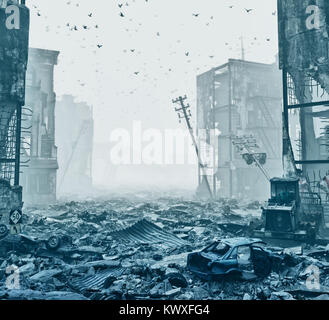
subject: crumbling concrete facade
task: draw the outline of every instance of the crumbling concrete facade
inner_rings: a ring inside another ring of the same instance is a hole
[[[329,57],[328,53],[329,45],[328,37],[329,27],[329,3],[324,0],[313,1],[309,0],[298,1],[278,0],[280,67],[283,71],[283,79],[285,127],[289,128],[290,140],[294,154],[295,163],[314,190],[319,186],[321,182],[329,173],[329,160],[327,127],[329,119]],[[295,174],[290,170],[285,170],[290,175]],[[288,157],[285,153],[289,148],[285,148],[284,156]]]
[[[58,147],[58,161],[59,165],[58,178],[58,193],[69,195],[85,194],[91,190],[92,184],[92,170],[93,148],[94,123],[93,118],[93,111],[92,107],[83,102],[75,102],[73,96],[65,95],[57,102],[56,109],[56,121],[58,128],[56,131],[56,140]]]
[[[23,124],[24,128],[22,146],[24,166],[22,176],[22,181],[25,201],[30,204],[37,204],[50,203],[56,201],[56,178],[58,166],[57,159],[57,148],[55,144],[55,113],[56,95],[54,91],[54,67],[57,63],[59,52],[55,51],[31,48],[29,51],[29,57],[26,81],[26,100],[24,118]]]
[[[8,223],[7,219],[11,210],[16,209],[21,209],[23,205],[22,198],[22,189],[19,185],[20,155],[21,123],[21,112],[25,97],[25,77],[27,65],[28,53],[29,31],[29,10],[25,5],[10,1],[7,1],[6,6],[15,4],[14,16],[10,17],[10,24],[8,19],[11,15],[6,12],[6,7],[2,2],[0,8],[0,218],[3,223]]]
[[[267,159],[264,167],[270,176],[282,175],[282,162],[281,158],[282,142],[282,114],[281,75],[276,64],[270,65],[231,59],[228,63],[198,76],[197,83],[198,134],[200,139],[200,132],[206,132],[206,140],[213,152],[212,154],[214,166],[208,170],[208,179],[217,197],[232,198],[247,197],[251,199],[266,199],[269,195],[269,184],[260,169],[255,166],[248,165],[234,146],[234,137],[248,136],[252,135],[259,146],[259,151],[266,154]],[[218,130],[218,135],[212,138],[210,133],[212,129]],[[202,183],[201,170],[200,171],[200,183]]]

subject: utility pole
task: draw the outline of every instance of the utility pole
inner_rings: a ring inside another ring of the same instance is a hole
[[[251,149],[253,148],[257,148],[259,147],[256,142],[256,141],[253,136],[247,136],[239,137],[235,136],[237,137],[233,137],[233,145],[237,147],[239,152],[242,156],[245,149],[247,152],[247,154],[261,171],[268,181],[270,181],[270,177],[266,170],[261,163],[260,158],[261,156],[265,156],[265,154],[262,154],[256,153]]]
[[[192,115],[191,114],[190,106],[188,103],[185,107],[184,101],[187,99],[186,94],[184,97],[180,97],[174,100],[172,100],[173,104],[179,104],[180,106],[179,108],[175,108],[175,110],[178,114],[180,121],[182,120],[180,119],[185,119],[187,127],[189,131],[198,158],[198,162],[201,169],[202,169],[203,175],[203,179],[205,179],[206,186],[209,193],[211,199],[213,199],[213,194],[210,187],[206,171],[205,166],[202,161],[199,149],[196,140],[194,136],[193,129],[191,125],[190,120]]]

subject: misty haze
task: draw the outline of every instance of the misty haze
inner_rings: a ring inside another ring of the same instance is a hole
[[[103,300],[111,319],[143,317],[155,318],[159,315],[198,315],[211,316],[223,311],[219,300],[329,300],[328,252],[329,248],[329,5],[325,0],[58,0],[0,0],[0,300]]]

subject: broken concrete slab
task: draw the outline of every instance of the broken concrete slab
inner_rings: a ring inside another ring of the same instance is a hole
[[[313,299],[314,300],[324,301],[325,300],[329,300],[329,294],[322,294],[318,296]]]
[[[8,290],[0,291],[0,299],[13,300],[70,300],[68,301],[77,300],[79,301],[84,300],[89,300],[85,296],[72,292],[58,291],[48,292],[44,292],[27,289],[25,290],[18,290],[14,289],[12,290]]]
[[[316,297],[325,294],[329,294],[329,287],[323,286],[321,284],[319,288],[313,287],[315,288],[309,288],[304,285],[300,285],[286,290],[286,292],[288,292],[294,296],[301,297]]]
[[[292,255],[292,254],[297,255],[303,255],[303,247],[301,246],[297,246],[299,247],[290,248],[286,248],[283,250],[283,254]]]
[[[53,278],[54,277],[62,273],[63,271],[59,269],[52,269],[48,270],[44,270],[39,272],[35,274],[29,278],[32,282],[46,282]]]
[[[210,292],[201,287],[196,287],[195,285],[192,289],[192,291],[194,295],[194,299],[199,300],[203,300],[209,298],[210,294]]]
[[[165,292],[164,295],[170,298],[171,298],[177,295],[181,292],[181,288],[175,288],[177,289],[173,289]]]
[[[163,258],[162,260],[151,265],[151,270],[163,268],[168,268],[169,265],[174,264],[179,266],[180,267],[185,268],[188,254],[188,252],[184,253],[183,253],[176,255],[171,255]]]
[[[280,292],[272,292],[272,293],[269,300],[295,300],[291,294],[287,292],[283,291],[278,291]]]

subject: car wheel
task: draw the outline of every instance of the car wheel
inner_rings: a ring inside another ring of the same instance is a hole
[[[7,236],[9,232],[9,231],[6,225],[2,224],[0,226],[0,238],[3,238]]]
[[[59,248],[61,241],[59,237],[57,236],[54,236],[50,237],[46,243],[46,247],[50,250],[55,250]]]

